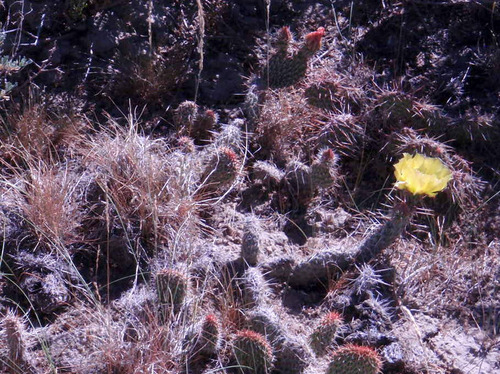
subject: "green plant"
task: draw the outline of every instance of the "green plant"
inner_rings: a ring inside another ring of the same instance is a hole
[[[13,83],[8,80],[9,75],[17,72],[22,69],[26,66],[32,63],[32,61],[23,57],[13,58],[5,55],[0,57],[0,101],[9,98],[9,94],[17,85],[17,83]],[[2,47],[5,39],[6,32],[2,30],[0,33],[0,47]]]
[[[81,21],[86,19],[86,15],[85,12],[89,6],[89,0],[69,0],[67,3],[67,13],[68,15],[71,19],[72,20],[76,22]]]
[[[281,88],[293,85],[306,75],[309,60],[321,47],[321,40],[326,30],[322,26],[316,31],[306,35],[302,46],[294,56],[288,56],[289,45],[292,38],[288,27],[284,27],[278,32],[277,45],[277,53],[270,58],[266,73],[263,78],[267,81],[267,85],[272,88]]]
[[[259,252],[260,252],[259,233],[259,228],[254,219],[251,218],[246,221],[244,226],[241,247],[241,257],[248,265],[253,266],[257,265]]]
[[[266,374],[270,373],[272,367],[273,357],[272,349],[265,337],[258,333],[250,330],[242,330],[237,332],[233,342],[233,351],[241,374]]]
[[[12,312],[8,312],[2,321],[2,326],[4,330],[6,346],[8,351],[7,362],[6,362],[8,369],[7,369],[9,373],[18,374],[26,372],[27,368],[27,364],[25,354],[25,343],[23,339],[24,324],[21,319]]]
[[[341,327],[343,323],[343,318],[338,312],[333,311],[326,314],[323,318],[319,324],[314,330],[310,337],[310,344],[316,354],[321,354],[325,353],[326,349],[332,344],[338,331],[339,327]]]
[[[231,149],[227,147],[222,147],[217,149],[205,167],[201,177],[202,187],[202,191],[207,192],[213,192],[221,189],[229,185],[235,181],[238,175],[240,167],[240,160],[236,153]]]
[[[174,311],[177,311],[184,301],[187,293],[188,283],[187,277],[184,274],[177,270],[171,269],[162,269],[157,272],[155,276],[156,285],[159,303],[163,306],[168,306],[173,307]]]
[[[333,354],[329,365],[326,374],[375,374],[379,373],[382,367],[382,362],[380,356],[373,348],[364,346],[352,345],[346,345],[336,350]]]

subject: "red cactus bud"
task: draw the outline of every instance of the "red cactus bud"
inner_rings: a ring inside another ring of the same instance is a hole
[[[310,33],[305,36],[305,46],[309,51],[314,52],[318,51],[321,47],[321,40],[325,33],[325,28],[321,27],[317,29],[319,30]]]
[[[321,156],[321,162],[330,162],[334,160],[335,159],[335,155],[332,149],[325,149]]]
[[[332,311],[327,314],[322,321],[322,324],[325,325],[339,324],[343,322],[343,320],[342,316],[338,313],[334,311]]]
[[[286,43],[290,42],[292,38],[292,35],[288,26],[285,26],[281,28],[278,33],[278,40]]]

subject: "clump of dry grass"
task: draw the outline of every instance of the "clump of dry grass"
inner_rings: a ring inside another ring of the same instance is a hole
[[[25,187],[22,192],[23,200],[20,204],[25,218],[40,241],[46,244],[67,245],[77,239],[77,231],[81,222],[81,215],[78,209],[74,193],[77,181],[76,177],[66,168],[62,170],[52,166],[48,166],[41,163],[37,165],[31,165],[25,178]]]
[[[472,248],[460,241],[456,241],[452,245],[429,248],[413,241],[403,241],[391,251],[391,262],[395,266],[397,277],[396,282],[398,295],[404,304],[415,309],[420,309],[431,315],[442,317],[451,315],[457,317],[473,326],[477,324],[494,336],[498,333],[498,307],[494,306],[495,293],[498,289],[498,283],[495,279],[496,275],[494,269],[498,269],[498,245],[493,243]]]
[[[192,213],[196,208],[196,202],[192,199],[195,168],[189,168],[191,155],[180,152],[175,152],[161,139],[155,140],[139,134],[136,119],[129,118],[129,127],[123,129],[117,122],[111,121],[108,128],[94,135],[82,152],[88,167],[94,170],[96,181],[104,193],[115,220],[118,225],[134,227],[149,244],[160,244],[172,239],[172,227],[178,228],[186,223],[186,221],[193,217]]]

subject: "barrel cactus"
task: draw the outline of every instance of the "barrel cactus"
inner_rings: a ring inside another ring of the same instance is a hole
[[[163,306],[172,306],[174,310],[178,310],[184,301],[187,291],[188,284],[187,277],[179,271],[174,269],[162,269],[157,272],[155,277],[159,303]]]
[[[342,326],[343,322],[342,316],[338,313],[334,311],[327,313],[313,332],[310,337],[310,343],[312,347],[316,354],[323,354],[326,350],[333,342],[337,333],[338,333],[338,329]]]
[[[227,147],[221,147],[216,150],[205,167],[201,177],[201,181],[203,184],[202,190],[206,192],[213,192],[229,185],[235,181],[238,175],[241,163],[236,153],[231,149]]]
[[[274,359],[272,349],[265,337],[258,333],[250,330],[242,330],[237,332],[233,343],[233,351],[241,374],[269,374],[271,370],[273,359]]]
[[[333,353],[326,374],[379,374],[382,367],[382,362],[380,357],[376,350],[370,347],[354,345],[348,345],[341,347]]]

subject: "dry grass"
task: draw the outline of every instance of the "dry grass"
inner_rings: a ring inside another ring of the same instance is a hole
[[[188,225],[191,229],[196,210],[196,202],[193,198],[195,179],[193,175],[194,171],[190,166],[189,155],[170,149],[166,143],[160,139],[154,140],[137,133],[137,118],[129,117],[128,126],[123,128],[116,122],[111,121],[108,127],[93,136],[82,150],[82,155],[88,168],[94,170],[95,180],[105,195],[115,221],[124,228],[133,227],[147,243],[153,246],[164,244],[174,239],[173,235],[183,226]]]
[[[416,311],[424,312],[437,317],[451,316],[460,318],[465,323],[479,326],[486,331],[493,337],[498,335],[499,322],[498,317],[499,308],[495,304],[496,293],[498,288],[495,271],[500,265],[498,261],[499,248],[498,243],[483,245],[471,250],[468,246],[458,242],[446,247],[427,248],[419,243],[411,241],[402,243],[391,251],[392,261],[398,274],[397,285],[397,292],[403,304]]]

